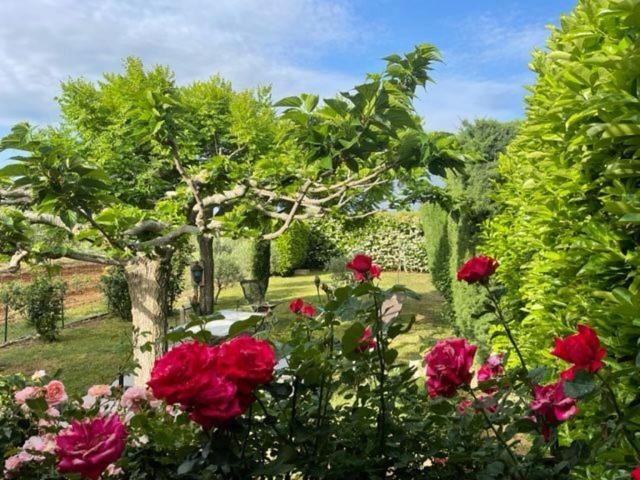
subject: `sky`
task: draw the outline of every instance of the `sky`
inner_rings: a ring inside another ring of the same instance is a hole
[[[219,73],[239,88],[272,84],[274,98],[308,92],[330,97],[361,82],[367,72],[381,71],[385,55],[410,51],[418,43],[432,43],[440,49],[444,59],[431,72],[435,82],[419,93],[416,108],[425,120],[426,129],[455,131],[462,119],[487,118],[509,120],[523,117],[524,87],[535,79],[528,67],[531,49],[544,46],[549,24],[557,24],[561,14],[570,12],[576,0],[135,0],[1,0],[0,17],[5,20],[0,31],[0,136],[19,120],[42,126],[59,118],[55,99],[61,81],[81,76],[97,81],[104,72],[119,71],[126,56],[139,56],[147,65],[162,64],[172,67],[180,84]]]

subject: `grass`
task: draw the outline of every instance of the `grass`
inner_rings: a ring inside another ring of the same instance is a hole
[[[29,375],[40,368],[52,373],[61,368],[60,377],[71,393],[81,393],[94,383],[110,383],[114,380],[126,350],[131,329],[130,324],[109,316],[105,319],[62,330],[60,340],[53,343],[33,341],[0,349],[0,374],[20,372]],[[381,286],[386,288],[396,284],[406,285],[421,295],[421,300],[408,299],[403,311],[416,314],[416,322],[411,332],[396,338],[393,344],[403,360],[416,360],[428,345],[450,334],[449,327],[438,322],[438,313],[443,300],[433,287],[427,274],[389,272],[382,277]],[[314,282],[315,274],[285,278],[275,277],[271,279],[268,295],[269,300],[283,302],[275,308],[275,315],[283,322],[294,317],[288,310],[288,301],[293,297],[300,297],[315,304],[319,303]],[[221,291],[217,309],[246,307],[240,286]],[[329,274],[322,274],[321,281],[330,281]]]

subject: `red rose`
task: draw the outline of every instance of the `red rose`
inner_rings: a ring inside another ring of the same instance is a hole
[[[464,281],[470,284],[487,280],[496,270],[499,265],[496,259],[486,256],[476,256],[467,261],[460,269],[457,273],[457,277],[458,281]]]
[[[631,477],[635,480],[640,480],[640,467],[636,467],[631,473]]]
[[[595,331],[590,327],[583,325],[579,325],[577,334],[571,335],[563,339],[555,338],[555,347],[551,353],[556,356],[575,365],[561,374],[561,378],[572,380],[576,371],[581,370],[586,370],[591,373],[597,372],[603,365],[602,360],[606,354],[606,349],[601,348],[599,339]]]
[[[346,266],[347,268],[361,274],[365,274],[368,273],[372,266],[372,258],[366,255],[362,254],[357,254]]]
[[[376,340],[373,339],[372,329],[370,327],[366,327],[361,337],[358,341],[358,347],[356,348],[356,352],[363,353],[371,349],[376,348],[377,344]]]
[[[194,421],[207,429],[217,426],[224,425],[234,418],[244,413],[253,400],[251,396],[241,394],[234,383],[222,377],[212,375],[210,382],[193,400],[192,405],[188,408],[189,412],[189,417]]]
[[[83,478],[97,480],[109,465],[117,461],[120,457],[125,448],[125,439],[127,434],[124,426],[117,415],[113,413],[110,417],[89,419],[81,421],[73,421],[70,427],[60,432],[56,437],[56,452],[58,459],[58,470],[62,473],[78,473]]]
[[[274,367],[276,363],[275,352],[269,343],[263,340],[257,340],[248,336],[240,336],[220,345],[217,366],[217,372],[235,383],[240,391],[244,393],[250,393],[256,386],[268,383],[272,379]]]
[[[289,308],[292,313],[300,313],[303,307],[304,303],[302,298],[292,299],[289,305]]]
[[[155,362],[148,384],[152,391],[155,398],[164,400],[170,404],[179,403],[185,405],[190,405],[200,392],[208,386],[215,368],[218,347],[211,347],[201,342],[188,342],[175,346]]]
[[[469,344],[465,339],[453,338],[439,341],[424,358],[426,364],[427,388],[430,397],[444,396],[450,398],[454,396],[458,387],[469,384],[472,377],[471,369],[477,346]]]
[[[536,385],[534,388],[534,398],[531,403],[531,408],[539,418],[543,419],[543,434],[548,441],[548,425],[556,425],[574,416],[578,411],[576,404],[576,399],[567,396],[564,391],[564,380],[544,386]]]
[[[373,263],[369,271],[371,278],[380,278],[381,271],[381,267]]]
[[[311,317],[315,317],[316,313],[316,311],[314,307],[310,304],[305,304],[302,308],[300,313],[301,313],[306,316]]]

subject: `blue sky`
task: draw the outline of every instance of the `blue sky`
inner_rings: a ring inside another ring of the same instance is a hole
[[[95,80],[104,72],[118,70],[125,56],[138,55],[148,64],[160,63],[172,66],[180,83],[220,73],[240,88],[271,83],[276,97],[308,91],[327,96],[350,87],[362,79],[365,73],[381,69],[384,55],[410,50],[416,43],[429,42],[441,48],[444,62],[432,72],[437,83],[421,93],[417,105],[428,129],[454,130],[464,118],[491,117],[506,120],[523,117],[524,86],[534,80],[527,67],[532,47],[544,45],[547,24],[557,23],[561,14],[569,12],[576,0],[421,0],[182,0],[5,0],[0,3],[0,18],[21,19],[5,23],[0,31],[0,134],[5,133],[13,123],[24,120],[41,125],[57,120],[55,100],[60,80],[80,76]]]

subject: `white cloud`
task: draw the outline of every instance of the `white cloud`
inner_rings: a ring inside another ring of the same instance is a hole
[[[0,38],[0,128],[24,119],[39,123],[55,120],[57,110],[53,101],[62,80],[80,75],[97,80],[102,72],[118,70],[124,57],[138,55],[148,64],[168,64],[175,70],[178,80],[182,82],[219,73],[241,88],[255,85],[273,83],[275,96],[311,91],[329,95],[353,84],[356,80],[349,75],[307,66],[331,49],[348,48],[359,43],[368,35],[366,26],[356,22],[348,4],[337,0],[186,0],[179,2],[164,0],[5,0],[0,3],[0,18],[4,19]]]

